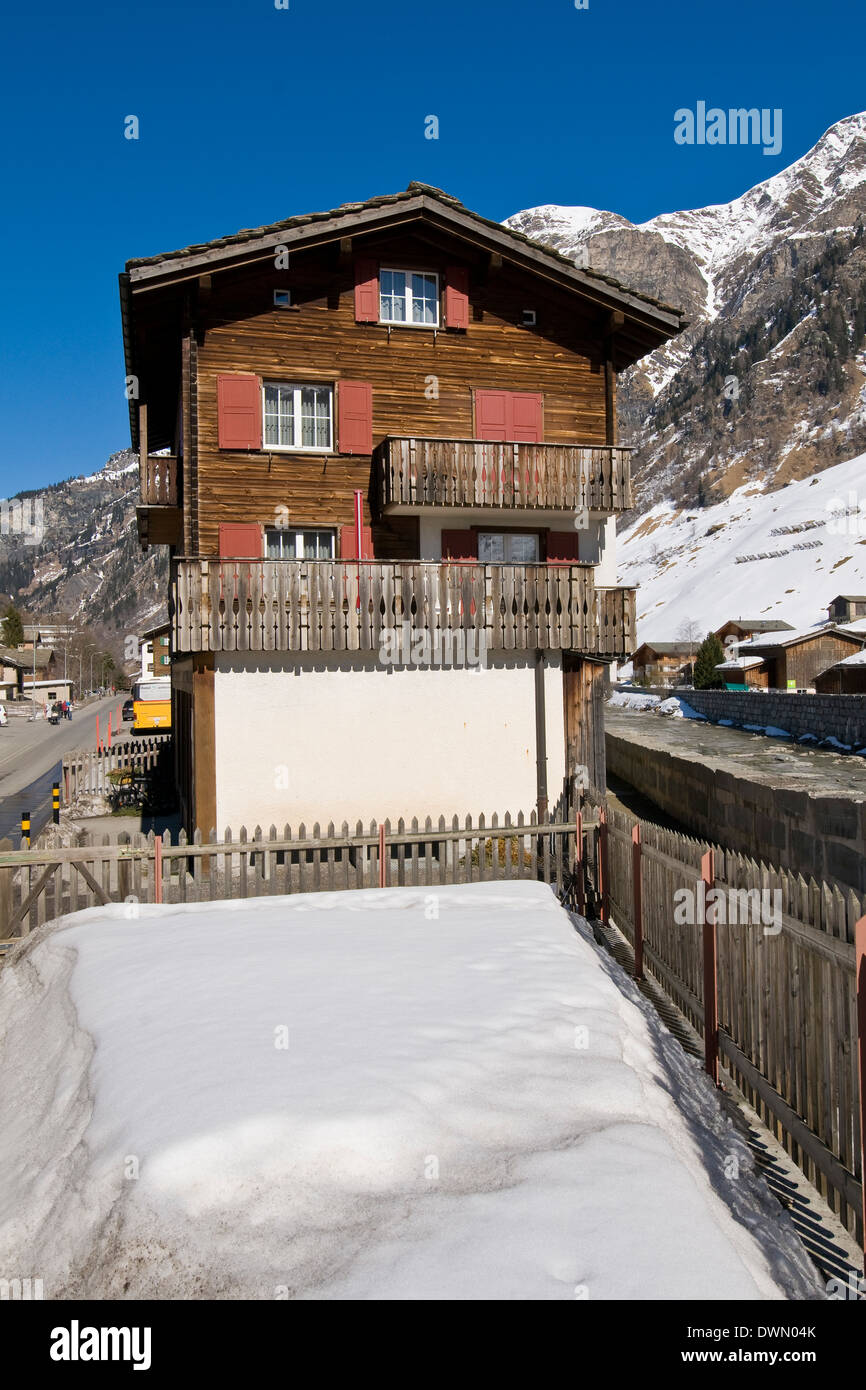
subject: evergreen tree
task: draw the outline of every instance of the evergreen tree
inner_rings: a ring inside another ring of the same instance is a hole
[[[719,638],[711,631],[699,647],[693,669],[693,684],[695,689],[719,688],[725,684],[721,674],[716,669],[717,665],[725,660],[725,651]]]
[[[14,605],[10,604],[5,611],[0,629],[0,634],[4,645],[10,648],[14,648],[23,644],[24,638],[23,624],[20,613],[15,609]]]

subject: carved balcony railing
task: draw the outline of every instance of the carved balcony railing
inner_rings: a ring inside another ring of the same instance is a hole
[[[177,460],[175,456],[167,455],[149,455],[145,458],[141,471],[141,504],[147,506],[153,505],[174,507],[178,505],[178,487]]]
[[[374,450],[372,464],[373,495],[379,511],[407,506],[482,507],[509,509],[587,510],[604,513],[622,512],[633,506],[629,449],[621,446],[584,447],[552,444],[501,443],[488,441],[389,436]]]
[[[175,653],[257,651],[299,652],[375,651],[389,632],[411,637],[424,630],[435,644],[436,634],[474,633],[488,650],[564,650],[621,659],[634,649],[635,590],[595,587],[591,565],[507,565],[374,561],[296,561],[184,558],[173,560],[171,583],[172,646]]]

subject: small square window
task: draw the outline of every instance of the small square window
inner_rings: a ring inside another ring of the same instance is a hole
[[[274,306],[278,308],[286,309],[291,307],[291,290],[274,289],[273,294],[273,298]]]
[[[524,308],[522,312],[522,322],[524,326],[536,326],[536,310]]]

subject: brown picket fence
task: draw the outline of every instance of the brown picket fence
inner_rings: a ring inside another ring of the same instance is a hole
[[[635,973],[648,972],[705,1041],[708,1071],[723,1066],[752,1107],[851,1232],[863,1240],[862,1070],[866,1064],[866,1037],[858,1054],[858,1032],[866,1032],[866,904],[859,894],[763,863],[638,819],[619,808],[604,807],[587,845],[588,861],[600,892],[600,916],[618,929],[635,951]],[[709,957],[701,892],[707,903],[715,902],[718,921],[711,930],[716,964]],[[706,1027],[708,990],[710,1032]]]

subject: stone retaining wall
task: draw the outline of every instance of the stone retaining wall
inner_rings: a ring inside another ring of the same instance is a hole
[[[712,722],[730,721],[737,726],[752,725],[775,726],[797,737],[807,733],[815,734],[819,739],[836,738],[839,742],[857,749],[866,746],[866,695],[835,695],[744,692],[717,690],[676,690],[656,688],[646,691],[634,686],[635,693],[654,694],[666,699],[675,694]]]
[[[606,736],[608,772],[630,784],[697,836],[816,879],[828,879],[866,893],[866,801],[815,793],[751,779],[709,766],[697,756],[674,755],[643,740],[637,727],[633,738],[609,731]]]

